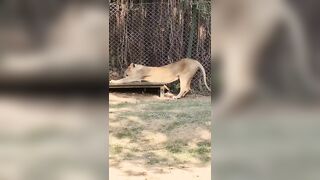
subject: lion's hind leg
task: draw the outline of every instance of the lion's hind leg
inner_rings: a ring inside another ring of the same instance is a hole
[[[175,99],[179,99],[185,96],[190,90],[191,78],[190,80],[182,78],[180,78],[180,91],[178,95],[173,98]]]

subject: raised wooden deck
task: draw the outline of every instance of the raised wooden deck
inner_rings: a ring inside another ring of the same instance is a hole
[[[109,83],[109,89],[124,89],[141,88],[159,88],[159,95],[160,97],[164,97],[165,90],[166,88],[165,84],[158,83],[142,82],[133,82],[129,83],[115,84]]]

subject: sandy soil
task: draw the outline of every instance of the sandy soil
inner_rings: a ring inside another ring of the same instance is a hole
[[[160,99],[157,95],[135,94],[109,93],[109,126],[110,130],[109,141],[110,152],[109,159],[109,177],[113,180],[173,180],[177,179],[192,180],[211,180],[211,170],[210,159],[203,161],[200,159],[210,158],[210,146],[203,149],[206,153],[194,154],[188,152],[200,150],[196,143],[211,141],[210,123],[210,98],[203,96],[189,96],[181,100],[173,100],[169,97]],[[182,151],[178,153],[170,152],[167,147],[168,143],[173,143],[174,147],[179,145],[174,142],[187,142],[187,146],[183,146]],[[205,106],[209,106],[205,110],[205,115],[200,117],[204,121],[198,122],[195,118],[197,114]],[[126,134],[123,132],[131,132]],[[136,130],[141,128],[141,131]]]

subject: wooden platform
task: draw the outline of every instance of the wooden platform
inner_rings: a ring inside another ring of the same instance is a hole
[[[165,90],[166,88],[165,84],[158,83],[142,82],[130,82],[132,83],[115,84],[109,83],[109,89],[125,89],[140,88],[144,89],[145,88],[159,88],[159,95],[160,97],[164,97]]]

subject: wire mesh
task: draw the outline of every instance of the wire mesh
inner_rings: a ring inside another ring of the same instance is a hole
[[[149,66],[162,66],[179,60],[183,58],[190,58],[198,60],[205,68],[207,76],[207,81],[210,87],[211,77],[211,56],[210,52],[211,46],[210,21],[210,12],[211,10],[210,1],[205,1],[194,3],[183,3],[175,4],[170,1],[164,2],[160,2],[128,4],[114,3],[110,4],[109,34],[110,68],[117,70],[121,75],[130,63],[142,64]],[[192,89],[198,91],[205,91],[202,75],[199,70],[192,82]]]

